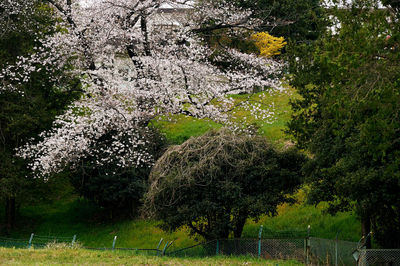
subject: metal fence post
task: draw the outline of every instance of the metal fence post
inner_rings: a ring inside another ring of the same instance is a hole
[[[112,246],[112,250],[116,249],[115,248],[117,237],[118,236],[115,236],[113,242]]]
[[[76,235],[74,235],[72,241],[71,246],[73,247],[75,243],[76,239]]]
[[[34,233],[32,233],[29,240],[28,244],[28,248],[31,248],[34,235]]]
[[[163,238],[161,238],[158,244],[156,250],[157,248],[157,256],[159,256],[159,248],[163,240]]]
[[[261,225],[259,230],[259,234],[258,239],[259,237],[258,246],[258,256],[260,259],[261,253],[261,241],[262,235],[263,225]]]
[[[216,255],[220,254],[219,253],[219,241],[217,238],[216,247]]]
[[[167,248],[169,242],[167,240],[167,242],[163,249],[162,254],[164,257],[165,253],[165,252]]]
[[[310,225],[308,225],[307,230],[306,248],[306,265],[310,264],[309,263],[309,259],[310,245]]]
[[[335,242],[335,266],[338,266],[338,236],[340,232],[340,231],[341,230],[337,231]]]

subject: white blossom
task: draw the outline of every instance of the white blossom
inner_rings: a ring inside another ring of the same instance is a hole
[[[18,90],[14,81],[28,82],[31,74],[40,68],[63,69],[68,64],[75,66],[70,71],[81,77],[85,92],[79,100],[73,103],[65,113],[56,119],[52,130],[40,134],[41,141],[29,143],[17,151],[20,156],[32,160],[31,168],[44,175],[59,171],[67,165],[74,166],[81,158],[103,154],[96,164],[101,165],[115,161],[122,167],[152,164],[152,159],[146,148],[143,126],[153,119],[164,115],[182,114],[200,118],[207,118],[237,128],[242,126],[234,123],[235,101],[228,95],[253,93],[254,88],[267,88],[271,91],[281,90],[279,75],[282,64],[273,60],[242,53],[233,49],[227,49],[216,54],[212,47],[207,47],[200,35],[208,28],[229,28],[231,32],[249,30],[261,22],[251,19],[251,11],[238,9],[228,1],[200,1],[196,3],[189,1],[139,0],[105,0],[77,2],[72,1],[53,0],[48,2],[63,20],[58,26],[65,29],[49,37],[40,39],[41,45],[28,57],[18,58],[17,62],[0,70],[0,90]],[[267,122],[273,121],[273,107],[267,108],[244,101],[240,106]],[[95,142],[105,134],[112,131],[115,136],[109,145],[98,150],[93,148]],[[184,12],[169,12],[166,7],[173,7],[185,5]],[[216,61],[230,62],[227,68],[217,67]],[[17,11],[25,7],[15,7]]]

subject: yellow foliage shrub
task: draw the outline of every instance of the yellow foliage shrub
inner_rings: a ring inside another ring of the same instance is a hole
[[[260,33],[252,34],[251,39],[256,42],[255,43],[256,47],[259,49],[261,57],[262,56],[271,57],[271,56],[278,55],[281,53],[280,51],[287,43],[284,38],[285,37],[275,37],[266,32],[258,32]]]

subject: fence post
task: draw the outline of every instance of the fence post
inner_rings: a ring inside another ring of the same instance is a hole
[[[216,255],[220,254],[219,253],[219,241],[217,238],[216,247]]]
[[[172,242],[167,243],[167,245],[164,249],[164,256],[165,254],[167,249],[172,245],[174,241],[170,241]]]
[[[262,235],[263,225],[261,225],[259,230],[259,234],[258,239],[259,237],[258,246],[258,256],[260,259],[261,253],[261,241]]]
[[[335,244],[335,266],[338,266],[338,236],[340,232],[340,230],[338,230],[336,235]]]
[[[72,241],[71,246],[73,247],[75,243],[76,239],[76,235],[74,235]]]
[[[32,233],[29,240],[28,244],[28,248],[31,248],[34,235],[34,233]]]
[[[118,236],[115,236],[113,242],[112,246],[112,250],[116,249],[115,248],[117,237]]]
[[[158,244],[156,250],[157,248],[157,257],[159,254],[159,248],[163,240],[163,238],[161,238]]]
[[[165,253],[165,252],[167,248],[169,242],[167,240],[167,242],[163,249],[162,254],[164,257]]]
[[[310,245],[310,225],[308,225],[307,230],[306,246],[306,265],[310,264],[309,263],[309,259]]]

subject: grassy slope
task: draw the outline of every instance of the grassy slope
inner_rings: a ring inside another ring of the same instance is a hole
[[[185,229],[172,233],[163,232],[155,221],[136,220],[113,223],[103,223],[101,217],[96,218],[95,207],[83,200],[67,197],[67,200],[61,200],[48,204],[44,204],[22,209],[23,218],[19,230],[15,233],[14,237],[28,238],[31,232],[41,235],[71,236],[77,233],[79,241],[86,246],[105,247],[110,247],[114,236],[118,235],[117,247],[154,248],[162,237],[167,241],[174,240],[174,248],[184,247],[194,244],[195,240],[189,237]],[[323,213],[324,207],[321,203],[318,207],[298,205],[291,206],[285,205],[280,207],[278,217],[262,217],[258,222],[248,221],[243,232],[243,237],[257,237],[260,224],[273,230],[306,230],[307,226],[311,224],[311,234],[317,236],[331,238],[335,237],[337,231],[341,230],[339,238],[349,240],[358,240],[360,224],[352,213],[345,213],[332,216]],[[284,134],[285,124],[290,117],[289,97],[294,91],[289,89],[288,92],[265,97],[265,101],[271,101],[275,102],[277,120],[271,124],[263,124],[258,121],[261,133],[273,141],[281,144],[290,139]],[[176,123],[158,122],[157,124],[166,135],[170,142],[176,144],[181,143],[190,137],[202,134],[211,128],[219,126],[214,123],[183,117],[179,117]],[[244,111],[241,115],[249,115]]]
[[[290,109],[289,102],[290,98],[295,97],[294,90],[292,89],[288,89],[283,92],[278,92],[271,95],[266,93],[259,93],[254,95],[250,100],[259,100],[259,95],[263,96],[262,101],[265,105],[269,105],[270,103],[274,103],[275,120],[271,123],[264,123],[263,121],[254,119],[255,118],[251,116],[249,111],[238,110],[236,116],[240,119],[246,117],[248,122],[256,124],[259,128],[259,134],[266,136],[270,141],[281,143],[290,138],[284,134],[285,126],[290,117]],[[166,136],[169,141],[173,144],[180,144],[192,136],[197,136],[202,134],[212,128],[217,128],[221,126],[214,122],[205,120],[195,119],[183,116],[177,116],[175,122],[171,123],[167,121],[159,121],[154,123]],[[236,96],[232,96],[236,101],[240,101],[248,96],[238,95]]]
[[[187,247],[197,243],[194,238],[189,237],[188,231],[184,228],[176,232],[165,232],[159,228],[159,222],[140,219],[112,222],[101,222],[101,217],[96,218],[95,207],[83,200],[76,199],[68,201],[59,201],[52,204],[35,206],[22,209],[23,216],[19,228],[11,237],[28,239],[32,232],[38,235],[65,236],[72,236],[76,234],[79,242],[85,246],[96,247],[111,247],[114,236],[118,235],[116,247],[145,248],[155,248],[162,237],[165,241],[175,241],[171,249]],[[307,230],[307,225],[311,225],[311,235],[321,237],[333,239],[340,229],[339,239],[357,241],[360,234],[360,225],[353,213],[341,213],[334,216],[323,213],[324,207],[322,203],[316,207],[299,204],[297,205],[282,205],[279,209],[279,215],[274,217],[263,217],[257,222],[248,220],[243,232],[243,237],[253,238],[257,237],[260,225],[264,225],[264,236],[267,236],[267,231]]]
[[[263,217],[257,223],[250,220],[244,229],[243,237],[253,237],[257,236],[260,224],[273,230],[285,230],[289,229],[300,230],[306,230],[309,224],[311,227],[311,234],[317,236],[329,238],[334,238],[339,230],[339,238],[347,240],[359,241],[360,233],[360,225],[353,213],[340,213],[334,216],[324,213],[325,206],[323,203],[315,207],[299,205],[289,206],[281,206],[277,217]],[[283,133],[290,118],[291,112],[289,104],[290,99],[297,97],[294,89],[288,89],[284,92],[271,95],[265,95],[264,100],[266,104],[274,102],[276,119],[272,124],[254,120],[249,114],[249,112],[241,112],[242,117],[247,116],[248,120],[256,123],[259,127],[259,133],[278,145],[282,145],[291,138]],[[191,136],[197,136],[202,134],[211,128],[219,127],[215,123],[183,117],[180,117],[175,124],[164,122],[157,124],[172,143],[177,144],[181,143]],[[234,96],[239,100],[246,96]],[[304,199],[299,200],[304,202]]]
[[[184,229],[171,233],[165,232],[158,227],[159,222],[139,219],[113,222],[104,222],[105,214],[103,213],[90,203],[84,200],[75,197],[51,203],[28,207],[22,209],[18,229],[13,233],[11,237],[16,238],[28,239],[32,232],[41,236],[60,236],[71,237],[76,234],[79,242],[88,247],[111,247],[114,236],[118,236],[116,246],[119,247],[144,248],[155,248],[162,237],[167,241],[174,240],[175,246],[184,247],[192,245],[196,243],[194,239],[188,237],[188,233]]]
[[[296,205],[292,206],[285,205],[280,207],[278,217],[262,217],[258,222],[248,221],[243,233],[243,237],[253,237],[257,236],[260,224],[263,224],[265,228],[269,228],[272,230],[286,230],[290,229],[297,230],[306,230],[309,224],[311,227],[311,234],[317,236],[329,238],[334,238],[339,230],[339,239],[358,241],[360,234],[360,225],[353,213],[340,213],[334,216],[324,213],[325,207],[323,203],[315,207],[313,206]],[[283,133],[290,118],[291,112],[289,104],[290,99],[297,97],[294,89],[288,89],[284,92],[271,95],[264,94],[264,104],[274,103],[276,120],[270,124],[254,120],[249,114],[249,112],[242,112],[241,116],[247,116],[248,120],[256,123],[259,127],[259,133],[278,145],[282,145],[291,138]],[[183,142],[191,136],[201,135],[209,129],[218,126],[214,123],[201,120],[194,120],[190,118],[179,118],[175,124],[164,122],[158,124],[169,140],[173,143],[177,144]],[[246,96],[234,96],[239,100]],[[304,199],[299,200],[304,202]]]
[[[339,232],[338,239],[352,241],[358,241],[361,234],[361,226],[355,215],[351,212],[343,213],[339,213],[333,216],[324,212],[324,204],[320,204],[317,206],[296,205],[292,206],[284,205],[280,207],[278,216],[272,217],[262,217],[257,223],[253,221],[248,221],[244,229],[243,237],[256,235],[261,224],[266,228],[275,231],[301,231],[306,232],[308,225],[310,225],[310,235],[312,236],[333,239],[335,238],[337,233]]]
[[[279,260],[269,261],[261,260],[250,257],[223,257],[201,258],[176,258],[160,257],[136,255],[129,252],[110,251],[106,252],[102,251],[92,251],[77,249],[58,249],[28,250],[6,249],[0,247],[0,265],[56,265],[115,265],[280,265],[285,266],[304,265],[295,261],[277,261]]]

